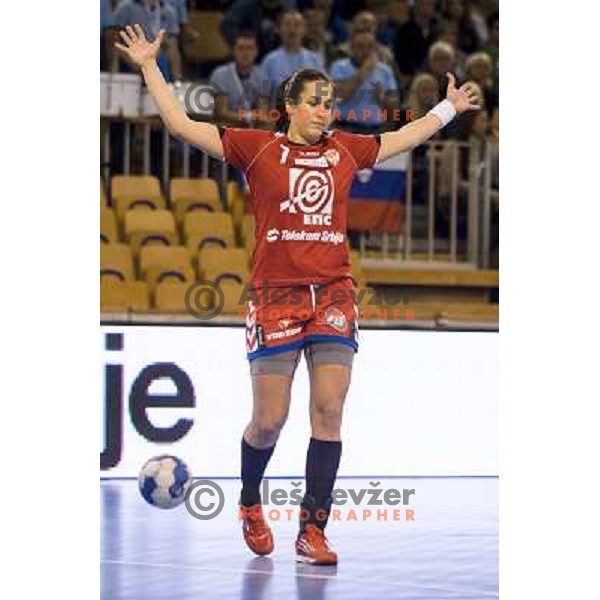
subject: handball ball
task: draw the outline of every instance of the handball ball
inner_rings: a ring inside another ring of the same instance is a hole
[[[162,455],[149,459],[142,468],[139,477],[139,487],[142,497],[150,504],[155,507],[167,509],[176,507],[184,501],[186,492],[191,482],[191,474],[186,464],[179,458],[168,455]]]

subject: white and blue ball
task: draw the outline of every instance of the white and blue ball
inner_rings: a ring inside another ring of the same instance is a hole
[[[191,483],[191,474],[185,462],[176,457],[168,455],[162,455],[149,459],[142,468],[139,477],[139,487],[142,497],[151,505],[160,508],[167,509],[176,507],[184,501],[186,492]]]

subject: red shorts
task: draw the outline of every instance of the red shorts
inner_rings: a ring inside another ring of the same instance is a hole
[[[356,297],[354,286],[350,277],[327,283],[276,288],[257,289],[249,294],[246,319],[246,340],[248,359],[252,360],[260,356],[301,348],[311,342],[339,342],[358,350],[358,309],[355,303]]]

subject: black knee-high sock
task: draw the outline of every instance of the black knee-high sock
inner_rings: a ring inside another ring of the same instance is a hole
[[[328,517],[331,504],[330,498],[338,471],[342,448],[342,441],[324,441],[311,437],[307,454],[306,467],[306,492],[302,506],[311,513],[307,522],[315,523],[324,529],[328,519],[321,520],[316,517],[316,511],[323,509]]]
[[[259,487],[268,463],[274,450],[275,446],[263,449],[256,448],[247,443],[243,436],[242,438],[241,449],[241,467],[242,489],[240,503],[247,507],[261,502]]]

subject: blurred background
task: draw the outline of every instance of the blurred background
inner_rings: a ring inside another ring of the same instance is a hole
[[[239,320],[240,298],[254,244],[254,224],[242,174],[175,139],[164,128],[138,74],[112,48],[121,27],[138,22],[151,40],[162,27],[168,33],[158,61],[162,72],[191,118],[240,127],[273,128],[274,122],[267,111],[274,106],[276,86],[299,67],[321,67],[335,82],[339,117],[333,126],[362,134],[394,130],[423,115],[445,96],[448,70],[456,75],[459,85],[468,80],[478,85],[482,111],[460,116],[428,143],[357,174],[350,193],[348,236],[355,280],[379,293],[367,293],[361,301],[362,321],[385,327],[498,329],[499,165],[499,2],[484,0],[370,0],[347,2],[336,0],[244,0],[227,1],[153,0],[100,0],[101,135],[101,311],[113,321],[154,318],[193,320],[185,306],[185,292],[197,278],[219,282],[226,299],[219,321]]]

